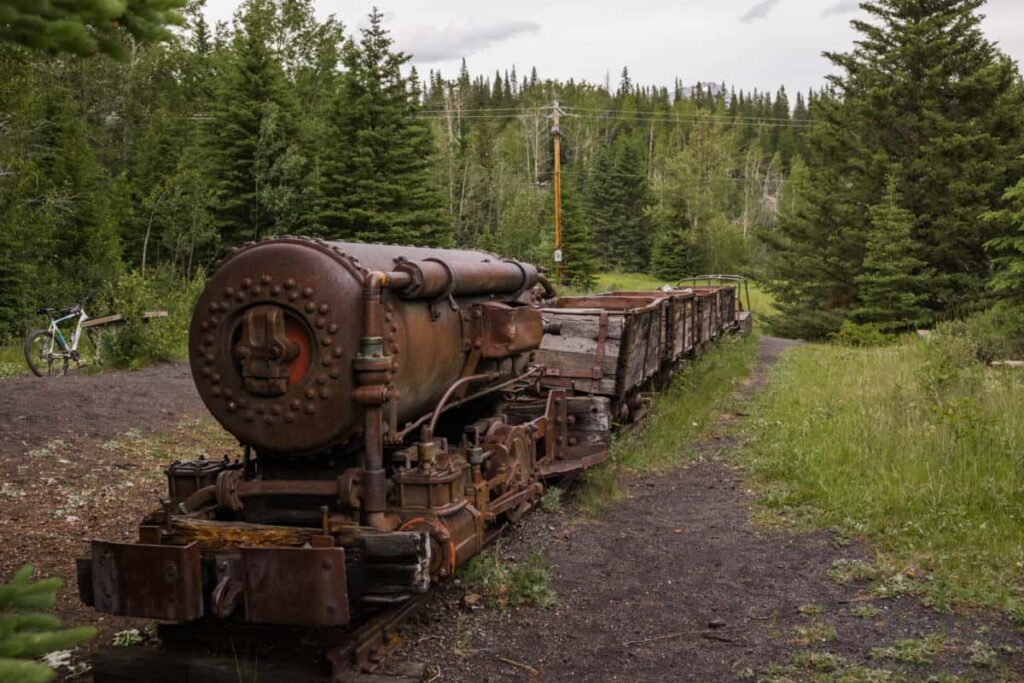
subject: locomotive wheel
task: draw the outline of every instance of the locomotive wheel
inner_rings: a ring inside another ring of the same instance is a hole
[[[494,466],[505,466],[508,470],[506,481],[499,489],[499,495],[521,490],[532,482],[534,475],[533,441],[528,431],[524,428],[496,422],[488,432],[484,441],[495,448],[491,459]]]

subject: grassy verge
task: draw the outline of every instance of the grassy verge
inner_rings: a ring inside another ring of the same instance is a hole
[[[609,462],[586,473],[585,482],[577,489],[581,507],[591,513],[622,495],[622,479],[636,473],[664,470],[681,465],[692,457],[687,448],[691,441],[707,429],[734,400],[734,389],[750,372],[756,360],[756,337],[752,335],[747,337],[725,337],[705,355],[688,365],[674,378],[671,387],[655,396],[650,413],[641,425],[629,433],[614,439]]]
[[[4,345],[0,345],[0,379],[7,377],[25,374],[29,371],[24,359],[22,345],[15,343]]]
[[[790,520],[799,519],[873,541],[883,573],[913,577],[913,588],[938,607],[962,603],[999,607],[1024,618],[1020,588],[1024,570],[1024,402],[1024,371],[994,370],[969,362],[957,349],[957,340],[909,341],[893,346],[865,350],[811,344],[792,350],[781,362],[769,387],[754,403],[753,435],[743,454],[757,477],[765,484],[764,503]]]

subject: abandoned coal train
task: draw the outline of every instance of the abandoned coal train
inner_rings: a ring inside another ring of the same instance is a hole
[[[218,629],[305,627],[324,633],[427,591],[478,552],[507,520],[515,521],[537,503],[548,483],[604,461],[613,427],[642,417],[650,388],[668,379],[679,364],[726,332],[749,330],[750,313],[742,308],[736,283],[578,297],[559,297],[536,267],[481,252],[330,242],[288,236],[235,248],[217,267],[197,304],[190,331],[189,354],[197,391],[214,417],[241,442],[240,457],[174,463],[167,468],[168,496],[141,522],[138,543],[95,541],[78,565],[80,597],[101,612],[173,622],[176,633],[205,638]]]

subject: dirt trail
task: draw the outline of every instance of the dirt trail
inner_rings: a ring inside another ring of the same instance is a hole
[[[57,439],[70,440],[78,438],[109,439],[132,429],[149,430],[166,428],[186,418],[204,414],[205,410],[193,384],[188,363],[167,363],[134,372],[114,372],[97,375],[71,375],[59,378],[13,377],[0,381],[0,460],[23,454]]]
[[[790,678],[764,678],[770,664],[788,665],[797,651],[831,652],[846,658],[848,665],[892,670],[893,678],[846,678],[841,680],[924,680],[936,671],[959,675],[961,680],[1021,680],[1023,638],[1006,622],[995,616],[955,616],[928,611],[915,598],[865,599],[865,584],[840,586],[827,576],[835,560],[865,557],[858,546],[839,547],[830,533],[776,533],[750,523],[755,497],[744,489],[743,472],[719,461],[717,455],[736,446],[734,440],[713,436],[692,446],[700,457],[690,465],[663,475],[642,477],[629,483],[629,497],[592,521],[538,512],[508,534],[508,552],[521,558],[538,545],[554,567],[552,585],[559,598],[552,610],[524,608],[504,612],[488,609],[472,612],[462,603],[463,589],[452,585],[426,611],[434,622],[413,627],[407,637],[412,657],[433,667],[439,681],[486,680],[670,681],[811,680],[809,669],[789,671]],[[944,650],[929,664],[918,665],[870,657],[872,648],[937,632]],[[742,391],[748,398],[765,384],[769,368],[792,342],[764,337],[757,370]],[[971,664],[973,641],[982,641],[998,653],[990,669]],[[539,672],[499,660],[502,656]]]

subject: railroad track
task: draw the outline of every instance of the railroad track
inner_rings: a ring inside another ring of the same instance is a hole
[[[258,683],[311,683],[315,681],[334,683],[417,683],[423,679],[424,666],[414,662],[392,662],[387,659],[402,642],[397,630],[403,622],[418,612],[433,596],[436,589],[431,590],[403,603],[386,608],[340,638],[336,644],[311,648],[298,631],[285,629],[245,629],[225,636],[222,628],[217,636],[226,641],[216,650],[209,650],[209,633],[203,628],[174,626],[158,627],[164,648],[122,647],[100,650],[94,656],[92,674],[95,683]],[[207,650],[195,646],[202,642],[207,643]]]

